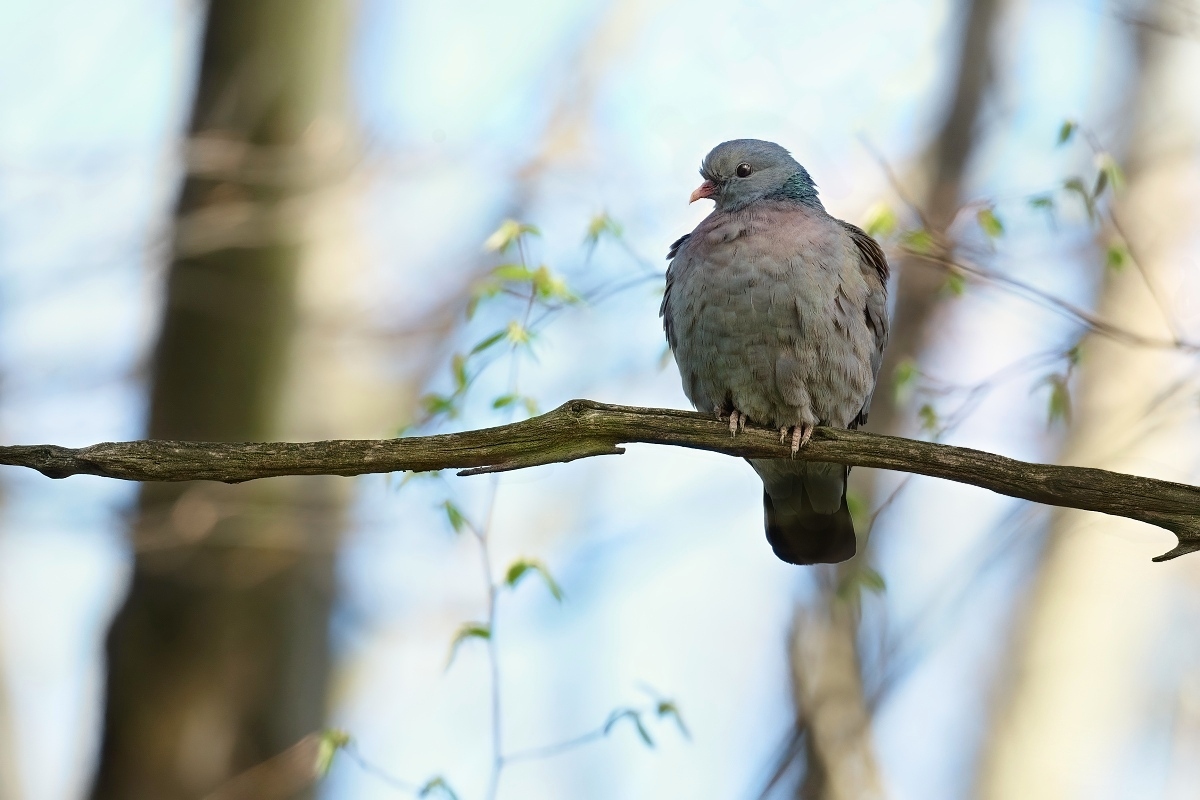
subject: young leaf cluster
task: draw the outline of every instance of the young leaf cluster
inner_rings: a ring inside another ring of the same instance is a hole
[[[473,287],[466,308],[467,321],[473,320],[481,306],[499,298],[515,299],[518,304],[517,312],[499,328],[482,337],[464,352],[455,353],[451,359],[451,391],[444,393],[432,392],[422,398],[423,425],[442,418],[453,419],[460,416],[468,391],[480,375],[494,360],[497,346],[507,345],[510,358],[519,350],[531,352],[536,335],[530,324],[530,314],[534,307],[555,308],[580,302],[580,298],[561,276],[544,264],[532,268],[528,262],[528,238],[541,235],[535,226],[507,219],[485,241],[485,250],[504,254],[514,250],[518,260],[504,262],[494,267]],[[535,399],[512,390],[498,396],[492,400],[492,409],[522,408],[531,416],[539,412]]]
[[[641,741],[648,747],[654,748],[656,744],[646,724],[646,718],[652,716],[660,720],[667,719],[673,721],[680,732],[686,738],[690,738],[690,734],[675,703],[665,699],[659,699],[652,708],[639,708],[627,707],[616,709],[611,713],[602,727],[602,734],[606,737],[621,720],[629,720],[636,730]]]
[[[564,279],[544,264],[532,268],[529,259],[529,239],[540,235],[536,227],[507,219],[485,242],[486,250],[517,257],[493,267],[473,288],[466,310],[469,324],[485,305],[495,305],[512,316],[463,353],[455,353],[450,363],[453,390],[446,394],[429,394],[424,401],[427,419],[458,416],[471,387],[490,365],[506,362],[509,368],[508,389],[491,400],[491,408],[496,411],[523,409],[531,416],[538,414],[537,400],[519,391],[519,358],[532,352],[538,322],[530,316],[536,307],[549,313],[581,301]],[[535,752],[511,754],[502,747],[500,713],[502,707],[499,652],[495,634],[502,593],[514,591],[531,576],[535,576],[557,603],[564,600],[564,591],[544,562],[533,558],[517,558],[497,578],[492,570],[491,511],[473,521],[452,497],[439,504],[455,534],[470,533],[478,545],[486,581],[486,618],[460,624],[450,643],[446,666],[449,670],[461,646],[470,640],[484,644],[491,675],[493,742],[493,763],[487,798],[493,798],[505,765],[515,759],[540,756]],[[648,713],[674,718],[680,729],[686,731],[673,702],[659,699],[653,709],[618,709],[609,717],[600,735],[604,735],[622,719],[629,719],[647,744],[654,744],[643,718]],[[605,214],[591,221],[584,241],[590,252],[603,237],[620,238],[621,227]],[[429,783],[422,791],[438,789],[448,796],[453,796],[447,785]],[[487,508],[493,507],[499,484],[493,481]]]

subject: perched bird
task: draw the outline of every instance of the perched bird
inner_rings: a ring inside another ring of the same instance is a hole
[[[889,268],[880,246],[860,228],[827,214],[809,174],[780,144],[743,138],[719,144],[706,156],[699,170],[704,180],[690,200],[713,199],[716,207],[696,228],[672,244],[661,313],[668,342],[678,365],[686,395],[696,408],[728,419],[732,436],[748,422],[777,428],[795,453],[808,442],[816,425],[853,428],[865,423],[888,334],[887,285]],[[846,466],[786,459],[748,459],[763,481],[766,536],[778,558],[793,564],[837,563],[855,555],[855,534],[846,501]]]

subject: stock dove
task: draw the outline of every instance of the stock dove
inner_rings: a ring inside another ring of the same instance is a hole
[[[704,180],[690,200],[712,199],[716,207],[696,228],[672,244],[661,313],[668,342],[678,365],[685,393],[695,407],[728,419],[732,436],[748,421],[777,429],[795,453],[808,442],[815,425],[856,428],[866,420],[888,334],[887,285],[889,268],[880,246],[861,229],[827,214],[808,173],[783,147],[763,140],[742,139],[721,143],[706,156],[699,170]],[[846,501],[846,466],[785,459],[749,459],[763,481],[766,536],[778,558],[793,564],[837,563],[853,556],[857,545]]]

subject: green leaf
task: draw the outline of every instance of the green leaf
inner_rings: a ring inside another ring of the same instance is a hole
[[[1129,259],[1129,253],[1127,248],[1123,242],[1114,242],[1107,247],[1106,252],[1106,266],[1115,271],[1120,271],[1125,267]]]
[[[506,337],[513,345],[525,345],[529,344],[531,337],[530,333],[521,323],[516,320],[511,320],[508,325],[505,332]]]
[[[977,222],[986,235],[993,239],[998,238],[1004,234],[1004,226],[996,215],[991,207],[984,207],[979,210],[976,215]]]
[[[540,235],[540,231],[534,226],[520,223],[511,219],[507,219],[485,240],[484,246],[487,251],[504,252],[524,235]]]
[[[530,416],[537,416],[539,412],[537,401],[532,397],[527,396],[523,398],[523,404],[526,411]]]
[[[1093,192],[1093,197],[1099,197],[1106,186],[1110,186],[1115,193],[1125,187],[1125,177],[1123,172],[1113,156],[1105,151],[1096,155],[1096,164],[1098,171],[1096,183]]]
[[[472,295],[468,302],[466,310],[466,315],[468,320],[472,319],[480,303],[495,296],[501,291],[502,287],[501,283],[493,278],[478,282],[472,289]]]
[[[449,800],[458,800],[458,796],[443,777],[438,776],[431,779],[421,786],[417,793],[418,798],[424,798],[432,796],[435,791]]]
[[[927,403],[922,405],[918,412],[922,430],[932,433],[936,432],[939,426],[939,418],[936,410],[931,404]]]
[[[858,581],[863,588],[875,594],[883,595],[886,591],[886,583],[882,575],[873,568],[864,566],[858,570]]]
[[[451,369],[455,385],[456,392],[460,392],[465,389],[468,383],[468,378],[466,368],[467,357],[460,353],[456,353],[452,358],[451,365]]]
[[[961,297],[965,293],[966,285],[965,277],[960,272],[949,272],[943,285],[944,291],[954,297]]]
[[[552,296],[556,282],[561,283],[551,272],[547,266],[543,264],[538,267],[532,274],[531,279],[535,290],[539,296],[544,298]],[[563,287],[565,290],[565,283]]]
[[[470,352],[471,356],[485,351],[504,339],[507,332],[504,330],[500,330],[487,337],[475,345]]]
[[[648,731],[640,715],[633,715],[632,720],[643,743],[652,748],[656,746]]]
[[[895,404],[902,405],[910,399],[915,388],[916,381],[919,375],[919,369],[916,361],[909,356],[896,365],[893,375],[893,385]]]
[[[877,203],[868,210],[865,218],[864,229],[869,235],[877,239],[891,234],[897,228],[897,217],[891,207],[883,203]]]
[[[555,600],[561,602],[564,597],[562,590],[545,565],[541,561],[526,559],[520,559],[509,566],[506,572],[504,583],[510,588],[515,588],[522,579],[531,572],[539,575]]]
[[[860,598],[863,590],[876,594],[883,594],[886,590],[886,584],[882,576],[873,568],[864,565],[847,572],[839,584],[835,593],[837,598],[844,602],[857,602]]]
[[[492,405],[493,409],[499,409],[507,407],[513,404],[519,397],[517,394],[506,394],[498,397],[493,401]]]
[[[447,516],[448,521],[455,533],[460,533],[469,524],[466,517],[455,503],[448,499],[442,502],[442,506]]]
[[[902,243],[911,251],[918,254],[928,254],[933,251],[935,242],[933,235],[928,231],[922,228],[918,228],[904,233],[901,238]]]
[[[623,719],[629,719],[635,726],[642,741],[648,746],[653,747],[654,743],[643,723],[640,712],[635,709],[627,708],[615,710],[611,713],[603,729],[604,735],[608,735],[617,722]]]
[[[685,738],[690,739],[690,732],[685,724],[679,711],[675,703],[669,700],[659,700],[656,706],[656,713],[660,719],[664,717],[671,717],[675,722],[680,731]]]
[[[349,745],[351,737],[346,731],[338,729],[324,729],[320,734],[318,749],[314,770],[318,778],[326,776],[332,764],[333,758],[337,751]]]
[[[1096,217],[1096,213],[1094,199],[1091,193],[1086,187],[1082,179],[1078,177],[1072,177],[1064,182],[1063,186],[1064,190],[1075,194],[1080,198],[1084,205],[1089,219],[1094,221]]]
[[[450,648],[447,664],[447,670],[453,662],[457,651],[462,642],[474,638],[488,640],[492,637],[490,629],[485,623],[471,622],[463,624],[456,633]]]
[[[453,397],[435,393],[431,393],[422,397],[420,401],[421,405],[427,416],[434,417],[445,415],[452,417],[456,416],[457,412]]]
[[[848,510],[857,530],[865,530],[866,526],[869,521],[867,517],[869,509],[868,503],[858,491],[847,491],[846,498]]]
[[[1048,405],[1048,424],[1052,425],[1057,422],[1070,423],[1071,413],[1071,401],[1067,376],[1055,373],[1046,377],[1042,382],[1049,385],[1051,389]]]
[[[503,264],[493,269],[491,275],[499,280],[504,281],[518,283],[527,283],[532,281],[534,277],[534,272],[530,270],[522,264],[512,263]]]
[[[1056,202],[1053,196],[1049,194],[1040,194],[1032,197],[1028,199],[1028,203],[1031,209],[1044,212],[1052,225],[1057,222],[1056,213]]]
[[[572,292],[562,278],[552,273],[547,266],[542,265],[532,275],[532,281],[535,291],[540,299],[555,299],[570,303],[578,302],[580,298]]]
[[[519,560],[511,565],[506,572],[505,584],[510,587],[515,587],[532,566],[531,562],[524,560]]]
[[[468,321],[472,320],[478,308],[479,303],[481,299],[478,295],[473,295],[468,300],[465,311],[465,316]]]
[[[1078,128],[1078,124],[1074,120],[1068,119],[1062,123],[1058,134],[1057,143],[1060,145],[1067,143],[1072,137]]]
[[[1039,210],[1053,211],[1055,204],[1054,197],[1046,193],[1029,198],[1028,202],[1029,206],[1034,209]]]
[[[520,237],[520,224],[513,219],[506,219],[501,224],[484,242],[484,249],[491,251],[504,251]]]
[[[620,225],[605,213],[593,217],[588,226],[585,241],[588,245],[593,247],[605,236],[609,236],[615,239],[620,237],[623,232]]]

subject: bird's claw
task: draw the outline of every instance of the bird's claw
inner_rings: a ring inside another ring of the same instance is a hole
[[[744,430],[747,420],[746,415],[736,409],[729,411],[727,415],[725,411],[718,409],[717,414],[718,420],[723,421],[728,417],[729,430],[731,437],[735,437],[740,432]]]
[[[735,409],[730,413],[729,426],[731,437],[735,437],[740,432],[744,430],[746,419],[746,415]]]
[[[790,433],[790,453],[794,457],[802,447],[808,444],[814,432],[815,426],[807,423],[801,423],[800,425],[791,427],[782,427],[780,430],[780,444],[787,443]]]

